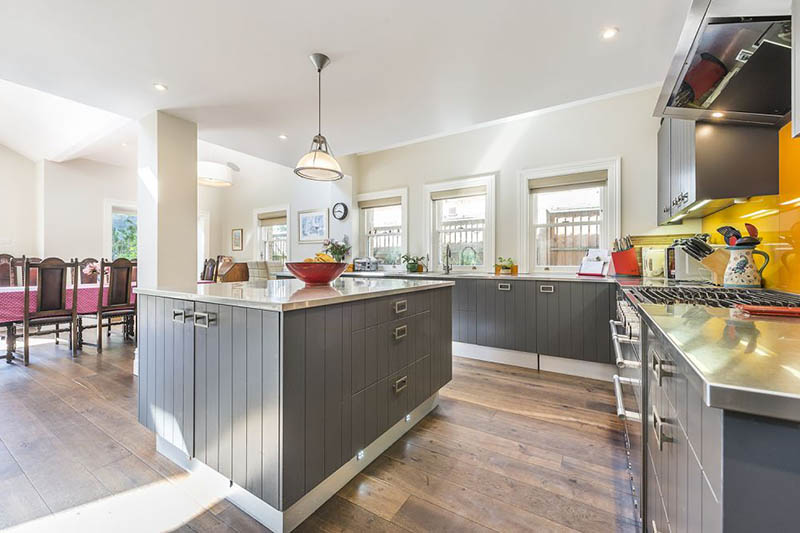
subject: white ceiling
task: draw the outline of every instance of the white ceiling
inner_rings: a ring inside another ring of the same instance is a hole
[[[26,0],[22,2],[4,2],[0,30],[0,78],[136,119],[158,108],[199,123],[200,139],[291,166],[308,147],[316,128],[316,76],[307,54],[321,50],[333,59],[323,74],[323,130],[337,154],[369,151],[571,101],[661,82],[676,44],[690,0],[440,0],[303,2],[188,0],[142,0],[123,2]],[[604,26],[621,27],[618,38],[607,42],[598,37]],[[169,86],[168,92],[156,92],[151,85],[157,81]],[[0,123],[0,144],[7,135]],[[290,137],[284,142],[277,138],[282,132]]]

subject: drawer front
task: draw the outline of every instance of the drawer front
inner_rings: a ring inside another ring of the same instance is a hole
[[[430,311],[425,311],[414,316],[410,326],[413,330],[413,340],[412,353],[409,362],[413,362],[431,354],[431,315]]]
[[[387,429],[399,421],[413,409],[413,404],[416,399],[416,389],[415,391],[416,380],[415,369],[416,365],[412,364],[390,375],[387,380],[386,399],[388,407],[387,411],[388,413]]]
[[[380,328],[380,335],[383,336],[388,344],[388,372],[391,374],[398,371],[409,364],[415,351],[415,337],[416,333],[415,328],[417,321],[413,319],[401,319],[388,323]]]

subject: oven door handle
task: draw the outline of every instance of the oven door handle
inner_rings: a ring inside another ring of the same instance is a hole
[[[617,410],[617,415],[620,419],[624,419],[634,421],[641,421],[641,416],[638,412],[630,411],[625,409],[622,394],[622,384],[627,384],[635,386],[639,383],[636,379],[621,377],[615,374],[613,377],[613,381]]]
[[[639,361],[631,360],[625,360],[622,354],[621,345],[622,343],[629,344],[635,344],[635,340],[625,336],[621,336],[617,331],[617,326],[623,325],[621,322],[614,320],[609,320],[612,344],[615,356],[616,366],[619,368],[627,368],[636,369],[641,368],[641,364]]]

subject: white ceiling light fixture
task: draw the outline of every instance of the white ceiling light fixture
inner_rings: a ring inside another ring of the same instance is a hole
[[[160,92],[164,92],[168,90],[168,86],[162,83],[158,82],[154,82],[153,84],[153,88],[158,91]]]
[[[617,36],[620,30],[616,27],[608,27],[603,29],[601,36],[604,40],[608,40],[612,39]]]
[[[220,163],[207,161],[199,161],[197,165],[198,173],[198,182],[202,185],[213,187],[227,187],[232,185],[232,170],[228,165]]]
[[[725,116],[724,113],[717,111],[715,112],[713,112],[711,116],[714,118],[722,118]]]
[[[277,137],[281,140],[287,140],[288,138],[288,136],[284,134],[281,134]]]
[[[329,56],[319,53],[314,53],[309,57],[317,69],[318,77],[318,133],[313,138],[310,151],[299,160],[294,171],[299,176],[306,179],[320,181],[334,181],[342,178],[343,174],[340,166],[334,157],[326,138],[321,133],[321,72],[330,62]]]

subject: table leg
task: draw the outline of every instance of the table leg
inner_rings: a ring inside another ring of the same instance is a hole
[[[14,357],[13,353],[15,348],[15,332],[13,323],[6,326],[6,362],[11,363]]]

